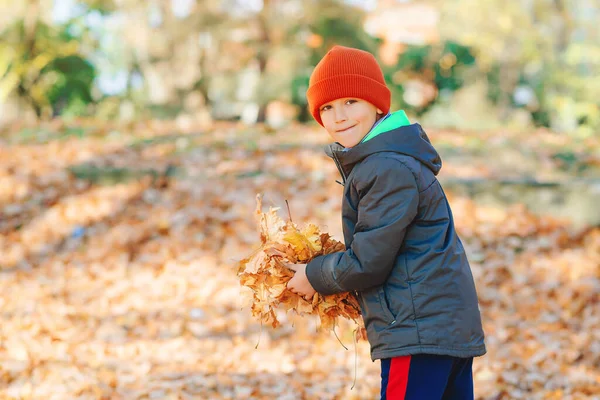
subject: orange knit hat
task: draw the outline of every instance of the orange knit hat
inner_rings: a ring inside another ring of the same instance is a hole
[[[320,115],[320,107],[324,104],[339,98],[354,97],[368,101],[387,114],[390,108],[391,94],[386,85],[382,71],[375,58],[371,53],[358,49],[341,46],[334,46],[321,60],[315,68],[310,78],[307,96],[310,112],[318,123],[323,125]]]

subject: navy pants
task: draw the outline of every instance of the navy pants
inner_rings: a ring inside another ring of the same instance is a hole
[[[381,364],[382,371],[381,400],[474,400],[472,366],[473,358],[460,358],[445,356],[422,354],[382,359]]]

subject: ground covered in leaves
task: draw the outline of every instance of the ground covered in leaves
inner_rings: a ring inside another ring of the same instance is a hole
[[[317,319],[279,312],[280,328],[261,326],[241,299],[235,264],[260,244],[254,214],[256,193],[263,193],[265,206],[284,207],[287,198],[295,223],[314,223],[340,240],[340,188],[335,165],[319,150],[326,140],[320,131],[295,125],[277,132],[222,123],[209,132],[187,131],[170,123],[143,123],[126,126],[108,126],[86,121],[68,126],[60,122],[36,127],[14,127],[0,138],[0,399],[377,399],[380,364],[370,362],[367,342],[352,343],[353,323],[340,323],[338,334],[347,351],[332,334],[316,332]],[[469,254],[481,304],[488,354],[474,361],[476,399],[600,399],[600,228],[574,229],[567,222],[534,216],[518,205],[507,209],[483,208],[462,197],[450,196],[458,229]],[[484,154],[480,159],[468,150],[482,141],[491,149],[502,143],[519,143],[521,157],[542,166],[530,169],[540,174],[571,173],[549,148],[560,148],[567,139],[543,133],[526,136],[434,132],[429,134],[446,162],[440,176],[514,176],[517,163]],[[574,147],[575,160],[598,161],[588,149],[599,149],[597,140]]]

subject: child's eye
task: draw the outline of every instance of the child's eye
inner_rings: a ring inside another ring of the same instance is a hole
[[[323,112],[328,110],[332,107],[330,105],[326,105],[322,107],[320,111]]]
[[[354,99],[350,99],[346,101],[346,104],[352,104],[357,102],[358,101]]]

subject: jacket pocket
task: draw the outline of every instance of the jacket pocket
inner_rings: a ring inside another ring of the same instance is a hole
[[[396,323],[395,316],[391,310],[388,303],[387,298],[385,291],[384,286],[381,286],[378,291],[379,296],[379,300],[382,310],[384,316],[388,324],[392,324]]]

